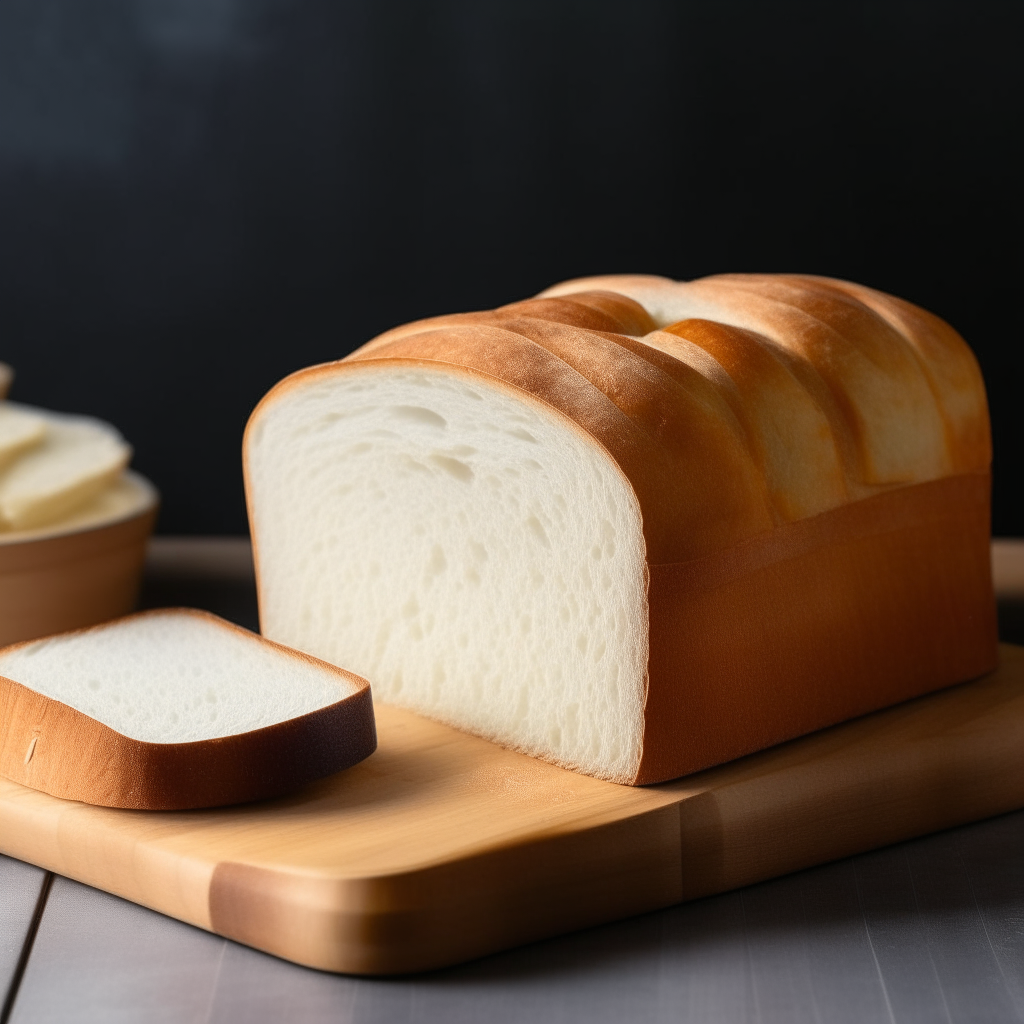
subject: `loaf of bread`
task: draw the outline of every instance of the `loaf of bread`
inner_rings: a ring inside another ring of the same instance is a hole
[[[209,807],[277,796],[359,762],[375,749],[376,737],[368,683],[357,676],[272,643],[212,615],[186,608],[142,613],[78,631],[10,646],[0,651],[0,775],[59,797],[112,807],[158,810]]]
[[[983,673],[996,664],[996,631],[988,552],[990,440],[984,386],[972,353],[949,325],[906,302],[851,283],[804,276],[724,275],[686,283],[642,275],[571,281],[499,310],[434,318],[389,331],[342,361],[302,370],[276,385],[252,414],[243,449],[264,635],[367,676],[379,697],[568,768],[629,785],[664,781]]]

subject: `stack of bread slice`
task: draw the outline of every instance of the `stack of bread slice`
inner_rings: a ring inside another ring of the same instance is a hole
[[[270,392],[249,421],[244,458],[264,635],[369,677],[378,696],[525,752],[616,782],[638,785],[672,778],[983,673],[996,664],[996,635],[988,550],[990,444],[984,387],[972,353],[948,324],[908,303],[855,284],[805,276],[725,275],[684,284],[646,275],[575,280],[499,310],[434,318],[389,331],[344,360],[295,373]]]
[[[131,457],[131,448],[114,427],[90,417],[59,414],[2,401],[0,405],[0,531],[25,531],[52,525],[78,513],[118,483]]]

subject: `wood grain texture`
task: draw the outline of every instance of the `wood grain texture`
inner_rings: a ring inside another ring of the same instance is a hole
[[[163,813],[118,811],[59,800],[5,781],[0,782],[0,851],[83,881],[191,923],[303,964],[334,971],[387,974],[442,966],[543,937],[725,890],[1024,805],[1024,649],[1003,645],[1001,668],[986,678],[898,706],[678,782],[643,788],[621,787],[562,770],[394,708],[378,706],[379,751],[355,768],[276,802],[216,811]]]
[[[33,866],[5,857],[0,857],[0,1007],[4,1006],[21,961],[46,876],[45,872]]]

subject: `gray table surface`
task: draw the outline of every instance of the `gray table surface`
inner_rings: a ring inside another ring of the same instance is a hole
[[[561,1024],[616,1022],[758,1024],[872,1024],[1024,1022],[1024,811],[891,847],[723,895],[515,950],[430,975],[384,980],[334,976],[301,968],[209,934],[64,878],[0,856],[0,993],[5,999],[0,1022],[278,1022]],[[209,608],[248,626],[256,626],[251,571],[243,544],[164,543],[153,553],[143,597],[144,605],[190,604]],[[1008,639],[1017,640],[1024,589],[1002,601],[1001,620]]]

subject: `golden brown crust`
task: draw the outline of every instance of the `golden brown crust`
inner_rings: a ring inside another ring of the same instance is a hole
[[[854,298],[875,312],[904,336],[920,355],[920,365],[936,398],[944,422],[950,463],[954,472],[984,472],[990,463],[992,455],[988,412],[983,379],[974,355],[957,332],[938,317],[902,299],[854,283],[807,276],[796,280],[819,282]]]
[[[779,528],[767,535],[695,562],[651,567],[649,680],[643,754],[636,785],[668,780],[990,671],[997,665],[997,635],[988,538],[990,480],[980,474],[951,477],[882,493]]]
[[[109,807],[155,810],[176,810],[228,805],[279,796],[359,762],[375,750],[376,738],[369,684],[356,675],[267,640],[261,640],[286,654],[312,664],[360,688],[338,702],[296,718],[242,734],[188,743],[153,743],[132,739],[67,705],[0,675],[0,776],[58,797]],[[205,618],[229,630],[247,632],[207,612],[177,608],[176,613]],[[102,624],[73,632],[79,634],[105,629]],[[166,609],[131,616],[167,615]]]
[[[644,529],[650,561],[676,561],[699,556],[770,529],[773,523],[764,488],[727,406],[699,376],[680,365],[679,374],[688,374],[689,391],[651,363],[600,335],[532,318],[504,321],[500,327],[462,326],[408,336],[351,356],[350,361],[401,359],[428,360],[477,370],[516,386],[570,417],[609,451],[631,482],[644,511]]]
[[[607,290],[594,289],[575,294],[570,298],[530,299],[500,307],[491,315],[500,320],[528,317],[565,325],[632,336],[643,336],[654,330],[656,325],[645,309],[632,299]]]
[[[687,282],[632,275],[608,276],[566,282],[546,290],[541,297],[572,298],[576,292],[597,288],[619,291],[642,302],[663,327],[680,320],[704,319],[754,332],[784,361],[828,419],[842,463],[850,500],[866,497],[881,488],[922,482],[954,473],[986,473],[992,457],[987,406],[981,374],[971,351],[949,324],[907,302],[857,284],[809,275],[729,274]]]
[[[779,520],[790,521],[826,511],[850,500],[840,449],[825,412],[766,339],[744,329],[700,319],[687,319],[648,336],[647,342],[700,369],[717,385],[742,425],[757,465],[763,473]],[[711,368],[699,358],[713,361]]]
[[[716,303],[816,370],[825,384],[838,415],[833,430],[850,438],[855,461],[847,469],[852,482],[870,485],[894,485],[912,483],[949,474],[952,468],[943,443],[941,419],[935,400],[910,343],[867,307],[836,291],[809,285],[803,287],[773,278],[736,275],[702,279],[689,285],[692,294]]]
[[[505,321],[532,317],[555,323],[595,330],[642,336],[655,329],[655,324],[643,306],[628,297],[609,291],[592,289],[565,299],[531,299],[506,305],[495,310],[443,315],[402,325],[386,332],[362,346],[353,356],[364,358],[381,346],[402,338],[442,328],[481,325],[500,326]]]

